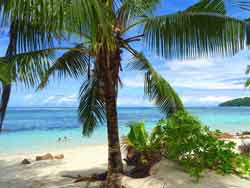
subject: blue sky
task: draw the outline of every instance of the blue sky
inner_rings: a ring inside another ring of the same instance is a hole
[[[204,59],[200,59],[180,61],[176,60],[172,61],[168,61],[158,57],[150,55],[148,56],[155,67],[170,83],[178,93],[186,106],[214,106],[221,102],[237,97],[250,96],[250,91],[244,88],[244,82],[246,78],[244,74],[247,65],[250,64],[250,50],[244,50],[232,57],[228,57],[224,58],[220,57],[213,57]],[[78,90],[83,80],[63,80],[59,81],[55,80],[51,80],[49,86],[45,89],[36,93],[34,89],[28,89],[18,83],[13,88],[9,106],[77,106],[78,102]],[[122,89],[120,89],[118,101],[118,106],[149,106],[151,105],[143,93],[143,74],[135,71],[131,72],[124,71],[122,74],[122,78],[124,85]],[[197,1],[195,0],[163,0],[157,9],[156,14],[160,14],[169,13],[184,9]],[[228,6],[230,15],[240,18],[246,17],[250,12],[246,12],[232,6]],[[8,34],[3,32],[0,36],[0,54],[4,55],[8,41]],[[124,54],[123,62],[125,63],[129,58],[127,54]],[[137,45],[138,49],[143,49],[143,47]]]

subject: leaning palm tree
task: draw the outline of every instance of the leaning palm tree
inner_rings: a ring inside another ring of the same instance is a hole
[[[6,83],[2,82],[2,88],[0,104],[0,130],[2,130],[3,121],[5,116],[5,114],[9,100],[11,89],[11,83]],[[11,24],[10,29],[9,35],[10,37],[9,43],[6,54],[6,57],[10,57],[16,54],[16,48],[17,36],[17,32],[15,31],[14,24]]]
[[[100,11],[101,19],[89,18],[87,28],[85,22],[72,22],[75,24],[74,31],[82,34],[84,38],[84,42],[69,50],[52,65],[45,76],[40,86],[41,87],[45,86],[50,75],[68,76],[79,77],[79,72],[76,71],[79,64],[83,65],[85,71],[83,75],[86,79],[80,90],[79,118],[83,124],[83,134],[90,135],[96,127],[106,120],[107,124],[109,153],[107,187],[120,187],[119,176],[123,172],[119,140],[117,113],[117,99],[119,84],[122,82],[119,74],[122,69],[121,53],[124,49],[134,56],[129,63],[129,67],[143,72],[145,76],[145,93],[160,109],[163,113],[170,114],[183,107],[182,103],[175,92],[167,82],[153,67],[147,59],[144,54],[133,48],[131,44],[136,41],[141,41],[145,43],[148,50],[166,58],[192,58],[216,54],[220,54],[224,55],[233,54],[244,47],[244,37],[245,25],[241,22],[229,17],[224,16],[225,12],[224,3],[222,0],[204,0],[184,11],[173,14],[161,16],[152,16],[150,13],[159,2],[158,0],[101,0],[95,1],[100,9],[96,12]],[[140,33],[134,36],[130,36],[130,30],[134,28],[139,28]],[[75,12],[80,12],[81,5],[80,3]],[[28,54],[21,54],[25,56]]]
[[[50,61],[53,61],[54,52],[60,50],[66,50],[60,48],[54,49],[54,41],[59,40],[63,38],[64,26],[66,21],[64,19],[68,13],[73,12],[79,3],[70,3],[66,0],[55,1],[53,0],[37,0],[35,1],[0,1],[0,10],[2,14],[1,23],[4,26],[9,27],[9,42],[5,58],[2,58],[2,64],[10,64],[11,60],[17,54],[15,61],[19,61],[11,71],[12,77],[17,82],[24,83],[27,87],[33,86],[40,81],[41,73],[47,70]],[[2,131],[4,119],[11,92],[11,82],[2,82],[0,84],[0,132]],[[80,8],[88,10],[88,17],[96,13],[89,11],[90,7],[95,5],[94,0],[93,3],[88,3]],[[76,14],[72,19],[67,18],[67,22],[73,19],[75,21],[80,18],[84,21],[84,14],[78,14],[79,18]],[[24,61],[28,62],[32,61],[36,64],[25,64]],[[74,26],[71,26],[71,30],[73,30]],[[86,26],[88,23],[84,22]],[[21,57],[27,57],[24,59]]]

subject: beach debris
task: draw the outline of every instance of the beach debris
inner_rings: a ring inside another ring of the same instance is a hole
[[[105,181],[107,177],[107,170],[106,172],[97,174],[93,174],[89,176],[83,176],[77,175],[79,176],[66,175],[62,175],[62,177],[70,178],[75,179],[74,183],[76,183],[84,181],[92,182],[99,181]]]
[[[47,154],[39,156],[36,156],[36,161],[47,160],[52,160],[56,159],[59,160],[64,159],[64,155],[62,154],[54,155],[54,157],[51,153],[47,153]]]
[[[244,131],[240,134],[243,135],[250,135],[250,131]]]
[[[226,132],[222,133],[218,136],[218,139],[233,139],[236,137],[234,135]]]
[[[32,163],[27,159],[23,159],[21,163],[21,164],[25,165],[30,164]]]
[[[62,154],[58,154],[60,155],[55,155],[54,158],[55,159],[59,160],[64,159],[64,155]]]
[[[47,160],[53,160],[54,158],[52,154],[48,153],[47,154],[40,156],[36,156],[36,161]]]
[[[250,143],[246,144],[243,144],[238,147],[238,150],[242,153],[246,154],[250,154]]]
[[[238,137],[243,140],[250,139],[250,136],[248,135],[243,135]]]

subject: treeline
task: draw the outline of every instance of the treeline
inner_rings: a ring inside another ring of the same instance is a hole
[[[221,106],[250,106],[250,97],[246,97],[242,98],[239,98],[227,101],[220,104],[218,105]]]

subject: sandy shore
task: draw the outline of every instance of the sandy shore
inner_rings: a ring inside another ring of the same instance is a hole
[[[107,159],[107,147],[103,145],[93,146],[85,146],[51,152],[54,155],[63,153],[65,157],[63,160],[41,161],[34,161],[36,155],[47,154],[47,150],[43,153],[39,152],[39,153],[11,155],[0,155],[0,188],[77,188],[86,187],[86,183],[73,184],[71,179],[61,177],[66,174],[75,175],[88,175],[97,172],[105,171]],[[153,175],[149,177],[141,179],[133,179],[126,177],[123,178],[123,184],[128,188],[205,188],[250,188],[250,181],[245,180],[235,176],[220,176],[212,172],[206,172],[200,182],[196,183],[189,175],[184,172],[175,164],[169,161],[165,160],[155,166],[152,170]],[[28,165],[21,165],[20,162],[25,158],[30,159],[32,163]],[[91,183],[88,187],[96,187],[96,184]]]
[[[0,188],[65,188],[80,187],[80,184],[73,184],[72,179],[64,178],[60,177],[65,174],[76,175],[80,174],[85,175],[100,171],[105,171],[106,167],[107,159],[107,146],[85,146],[83,147],[78,147],[64,150],[60,150],[50,153],[54,155],[63,153],[65,157],[63,160],[39,161],[34,160],[36,155],[46,154],[48,151],[41,153],[33,153],[28,155],[26,154],[22,155],[22,154],[6,156],[7,155],[1,156],[0,154]],[[21,165],[21,161],[25,158],[30,159],[32,164],[26,165]]]

